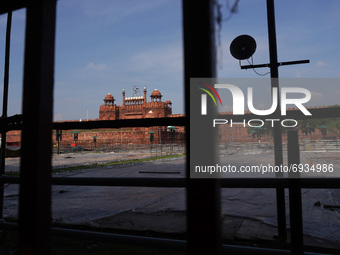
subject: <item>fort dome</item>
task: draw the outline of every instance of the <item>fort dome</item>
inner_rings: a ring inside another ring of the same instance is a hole
[[[114,101],[114,97],[109,93],[105,96],[104,101]]]
[[[162,94],[160,92],[160,90],[159,92],[156,88],[151,94],[151,97],[162,97]]]

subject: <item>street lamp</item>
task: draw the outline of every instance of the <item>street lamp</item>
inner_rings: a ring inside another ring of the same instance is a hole
[[[78,141],[78,136],[79,132],[77,131],[75,131],[73,132],[74,136],[75,148],[76,146],[76,141]]]
[[[151,154],[152,149],[152,145],[154,140],[154,136],[155,132],[151,131],[149,132],[150,136],[150,144],[151,142],[150,152]]]
[[[307,131],[307,135],[309,135],[310,134],[309,129],[309,125],[308,121],[306,125]]]
[[[174,134],[174,133],[177,128],[173,126],[168,126],[167,128],[170,132],[171,144],[173,142]]]
[[[175,131],[177,128],[173,126],[168,126],[167,128],[170,132],[171,147],[171,152],[173,149],[172,145],[173,143],[174,135]]]
[[[268,141],[268,129],[265,125],[264,127],[265,139],[266,144]]]
[[[261,127],[259,126],[254,128],[256,129],[256,132],[257,138],[259,143],[260,143],[261,135]]]
[[[96,148],[97,136],[93,136],[94,148]]]
[[[256,131],[255,130],[251,130],[250,132],[253,139],[253,143],[254,143],[254,139],[256,134],[255,135]]]
[[[62,141],[62,130],[56,130],[56,139],[58,143],[58,151],[57,153],[59,156],[60,152],[60,141]]]
[[[320,126],[319,128],[322,133],[323,138],[325,138],[325,137],[327,134],[327,126]]]

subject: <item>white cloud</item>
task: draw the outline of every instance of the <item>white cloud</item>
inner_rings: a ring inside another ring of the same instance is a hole
[[[53,121],[56,121],[63,120],[63,118],[62,114],[58,113],[59,114],[54,114]]]
[[[105,21],[110,23],[120,21],[127,18],[133,17],[136,15],[158,8],[164,4],[168,2],[168,0],[164,0],[162,1],[158,0],[138,1],[119,1],[121,2],[113,1],[107,1],[109,0],[102,1],[92,0],[84,1],[82,7],[84,12],[88,17],[92,17],[97,18],[99,17],[104,19]]]
[[[92,62],[90,62],[86,67],[86,69],[93,70],[103,70],[107,68],[107,65],[103,64],[95,64]]]
[[[302,76],[301,72],[296,72],[295,74],[295,78],[301,78]]]
[[[319,61],[314,65],[318,67],[326,66],[327,64],[327,63],[323,61]]]
[[[318,97],[316,98],[320,98],[324,97],[324,94],[319,92],[311,91],[311,97],[313,98]]]
[[[145,12],[158,7],[167,2],[168,1],[162,1],[156,0],[158,1],[151,1],[147,2],[145,1],[141,2],[137,2],[133,5],[125,6],[127,7],[122,14],[122,16],[132,16],[137,14],[138,13]]]
[[[5,28],[7,23],[7,17],[3,15],[3,16],[0,17],[0,26]]]
[[[183,71],[182,47],[175,45],[167,45],[156,48],[150,49],[139,53],[133,56],[131,60],[131,67],[136,70],[141,71],[169,72],[174,72]]]
[[[55,82],[55,85],[58,86],[62,86],[66,84],[64,81],[58,81],[60,82]]]

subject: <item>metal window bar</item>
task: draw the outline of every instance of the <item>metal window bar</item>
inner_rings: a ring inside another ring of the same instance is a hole
[[[186,124],[186,132],[187,156],[190,157],[190,143],[191,135],[195,136],[195,141],[201,141],[200,137],[191,132],[190,121],[190,104],[189,100],[190,96],[190,78],[207,77],[216,77],[216,66],[215,37],[214,28],[215,24],[214,15],[214,5],[215,1],[205,0],[201,1],[189,0],[182,0],[183,22],[184,62],[184,82],[185,102]],[[216,179],[190,179],[190,165],[187,159],[186,171],[187,183],[187,222],[188,244],[188,254],[208,254],[217,255],[222,253],[222,228],[220,195],[220,180]],[[205,145],[201,146],[206,148],[204,157],[209,163],[215,156],[213,144]],[[214,132],[210,132],[206,122],[205,126],[206,130],[205,134],[210,141],[214,141]]]
[[[21,177],[7,177],[1,174],[0,183],[20,183],[20,198],[19,231],[20,253],[48,254],[50,233],[59,233],[105,240],[111,240],[115,238],[120,242],[129,240],[135,245],[154,245],[160,241],[152,238],[143,238],[137,239],[132,236],[114,236],[93,232],[50,228],[50,193],[51,185],[90,185],[168,187],[187,187],[188,205],[188,254],[220,254],[221,250],[233,254],[290,254],[289,250],[278,250],[225,245],[221,245],[220,235],[219,214],[220,207],[219,194],[220,187],[265,188],[338,188],[340,178],[317,180],[319,179],[302,179],[297,183],[293,183],[286,179],[259,179],[255,182],[251,179],[196,180],[190,180],[188,162],[187,164],[187,179],[132,178],[128,179],[122,178],[89,179],[85,178],[51,178],[51,143],[50,139],[52,128],[59,129],[90,128],[141,126],[180,125],[187,125],[187,144],[190,142],[189,134],[190,130],[188,113],[185,118],[141,120],[70,123],[52,123],[53,80],[54,58],[55,0],[38,0],[34,2],[25,0],[14,0],[0,2],[0,14],[8,13],[19,8],[27,8],[24,84],[23,115],[0,118],[0,128],[1,132],[18,129],[23,129],[23,155],[21,161]],[[183,1],[184,37],[185,85],[186,112],[189,113],[189,77],[211,77],[215,75],[213,27],[213,1],[206,0],[202,1],[187,0]],[[313,117],[340,117],[339,109],[316,109]],[[187,242],[162,239],[163,244],[173,247],[185,248]],[[5,223],[0,223],[3,228],[17,228],[13,224]],[[292,117],[303,119],[298,112],[292,112]],[[201,202],[207,209],[207,204],[212,206],[212,210],[202,210]],[[209,237],[203,232],[209,229],[214,234]],[[205,185],[206,189],[202,190],[200,185]],[[191,149],[187,146],[187,156]],[[250,114],[245,118],[253,118]]]
[[[12,12],[8,12],[7,17],[6,35],[5,50],[4,80],[3,95],[3,106],[1,119],[3,119],[7,118],[8,98],[9,75],[10,50],[10,40],[12,20]],[[2,176],[5,172],[5,166],[6,144],[6,130],[1,130],[1,141],[0,164],[0,173]],[[2,183],[0,186],[0,218],[3,218],[4,187]]]
[[[70,229],[59,228],[51,227],[51,233],[57,236],[86,239],[91,240],[114,242],[131,246],[146,246],[162,248],[166,247],[172,250],[177,250],[181,251],[186,249],[187,245],[187,242],[182,240],[175,240],[160,238],[143,237],[137,236],[115,234],[99,232],[89,231],[82,231]],[[222,249],[224,254],[230,254],[239,255],[247,254],[258,255],[285,255],[292,254],[290,250],[275,249],[267,248],[265,249],[261,248],[251,247],[232,245],[227,245],[223,244]],[[18,230],[18,224],[14,223],[0,223],[0,226],[5,229],[14,230]],[[304,255],[324,255],[321,253],[305,252]]]
[[[109,128],[132,127],[147,127],[160,125],[167,126],[167,125],[182,126],[186,125],[186,117],[175,117],[173,118],[156,118],[152,119],[120,120],[104,120],[98,121],[76,122],[58,122],[52,123],[52,128],[60,130],[81,129]],[[13,130],[22,130],[22,125],[23,117],[20,113],[19,115],[10,116],[6,118],[0,118],[0,129],[7,132]],[[315,118],[335,118],[340,116],[340,107],[331,107],[327,108],[321,108],[309,109],[314,119]],[[263,120],[272,118],[272,115],[264,116],[259,116],[252,114],[246,114],[242,116],[223,115],[219,115],[219,118],[222,118],[228,120],[232,119],[236,122],[245,120],[247,121],[254,118]],[[292,110],[287,112],[286,117],[288,119],[304,120],[309,117],[304,115],[298,110]]]
[[[38,1],[30,1],[26,7],[26,28],[25,45],[24,68],[23,91],[23,111],[22,140],[20,170],[19,203],[19,227],[18,248],[19,254],[49,254],[50,246],[51,210],[51,149],[53,102],[54,56],[55,46],[55,28],[56,0],[40,0]]]
[[[142,187],[164,187],[177,188],[186,187],[186,178],[121,178],[117,177],[107,178],[100,178],[74,177],[70,178],[66,177],[52,177],[51,180],[52,185],[63,185],[86,186],[101,186]],[[284,178],[281,179],[277,178],[257,178],[255,183],[254,179],[244,178],[234,178],[230,179],[220,179],[221,184],[221,188],[259,188],[270,189],[278,187],[283,188],[298,187],[302,189],[339,189],[340,178],[327,178],[321,180],[317,178],[300,178],[298,184],[293,184],[290,179]],[[4,175],[0,177],[0,183],[16,184],[20,184],[20,177],[8,176]]]

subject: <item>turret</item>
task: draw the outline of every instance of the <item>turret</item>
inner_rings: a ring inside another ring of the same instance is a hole
[[[146,106],[147,100],[147,99],[146,95],[147,91],[145,86],[143,92],[144,90],[144,108]]]
[[[122,101],[122,105],[124,108],[125,104],[125,89],[123,89],[122,92],[123,99]]]
[[[156,89],[152,92],[152,93],[150,97],[151,97],[151,101],[161,101],[162,94]]]
[[[104,104],[107,105],[113,105],[115,100],[113,96],[109,93],[105,96],[104,100]]]

